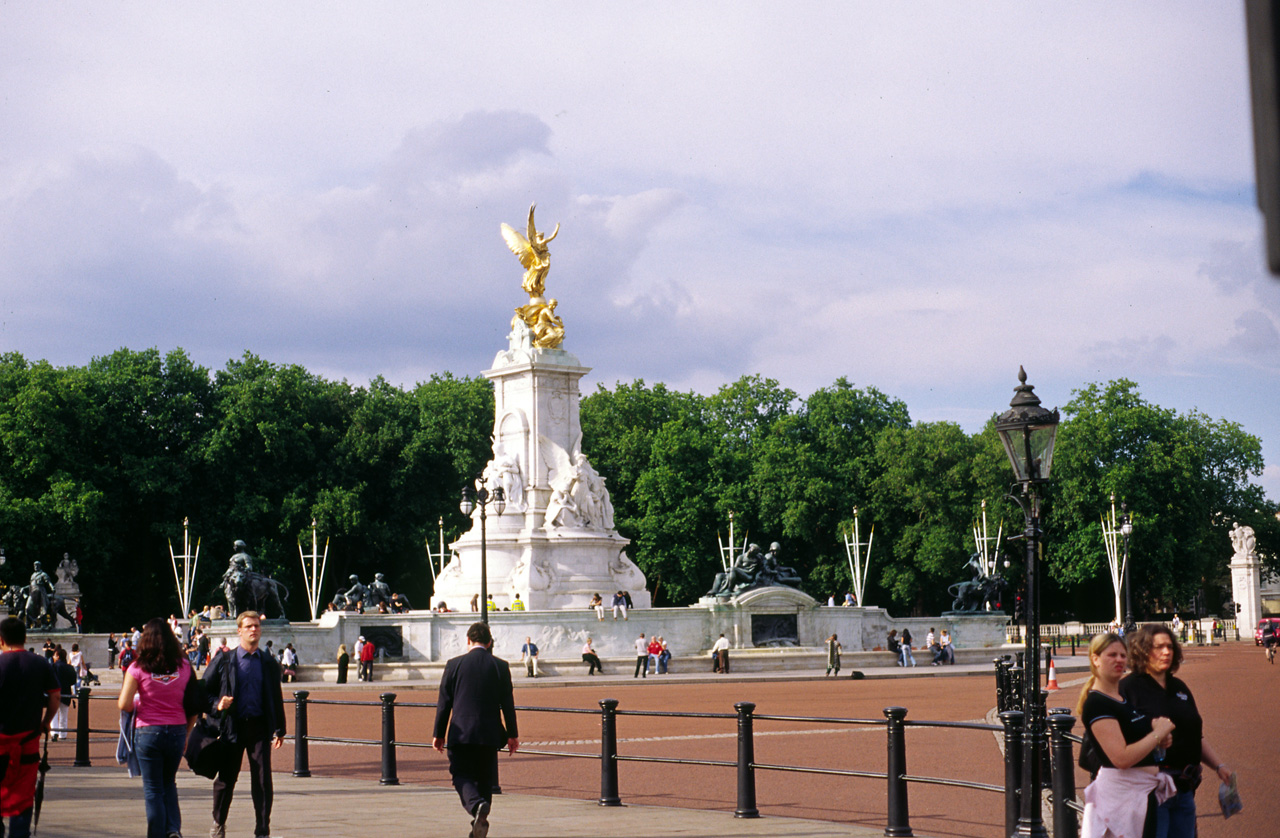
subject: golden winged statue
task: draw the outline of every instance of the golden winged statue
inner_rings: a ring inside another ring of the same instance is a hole
[[[545,290],[545,280],[550,267],[550,258],[547,246],[558,235],[559,223],[551,235],[547,236],[536,229],[534,217],[536,204],[531,204],[528,218],[527,237],[505,223],[501,224],[501,233],[508,247],[517,257],[526,270],[522,282],[523,289],[533,298],[541,298]]]

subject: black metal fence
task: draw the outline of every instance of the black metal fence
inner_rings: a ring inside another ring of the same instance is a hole
[[[1003,795],[1006,835],[1014,832],[1020,811],[1020,798],[1023,713],[1017,709],[1001,708],[1000,725],[966,722],[909,720],[906,707],[884,707],[882,719],[755,714],[755,703],[737,702],[732,713],[624,710],[617,699],[601,699],[598,709],[520,706],[521,713],[587,714],[600,719],[600,754],[522,748],[520,753],[575,759],[599,759],[601,770],[599,806],[622,806],[618,764],[626,761],[733,768],[736,779],[735,818],[759,818],[756,797],[756,770],[846,777],[884,781],[887,793],[885,836],[911,836],[909,790],[911,784],[948,786]],[[431,748],[430,743],[397,740],[395,718],[398,708],[435,708],[435,702],[397,702],[395,693],[382,693],[377,701],[311,699],[309,690],[294,692],[294,777],[310,777],[309,750],[312,743],[337,743],[379,747],[381,755],[380,785],[398,785],[397,750],[401,748]],[[809,766],[760,763],[755,760],[754,727],[756,721],[884,727],[887,742],[885,771],[859,771]],[[906,735],[907,727],[1000,733],[1004,752],[1004,784],[998,785],[908,773]],[[737,759],[733,761],[663,756],[626,755],[618,753],[618,722],[624,716],[721,720],[736,727]],[[1049,717],[1048,778],[1055,834],[1061,838],[1078,835],[1073,752],[1080,739],[1070,734],[1076,719],[1064,711],[1052,710]],[[312,704],[378,708],[381,714],[381,734],[378,740],[312,734],[307,713]],[[89,728],[90,688],[82,687],[78,695],[75,766],[89,766],[89,735],[119,732]],[[1003,672],[997,661],[997,694],[1008,701],[1016,671]],[[1007,659],[1005,670],[1013,670]]]

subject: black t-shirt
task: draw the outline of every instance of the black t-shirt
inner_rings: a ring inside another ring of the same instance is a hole
[[[1200,763],[1201,757],[1201,741],[1203,733],[1203,723],[1190,691],[1182,681],[1171,675],[1166,677],[1167,687],[1161,687],[1149,674],[1134,674],[1124,677],[1120,683],[1121,694],[1138,709],[1151,717],[1162,716],[1169,718],[1175,725],[1172,745],[1168,750],[1164,764],[1175,770]]]
[[[1082,719],[1086,728],[1092,733],[1093,722],[1104,719],[1113,719],[1118,722],[1126,745],[1134,743],[1151,733],[1152,729],[1151,716],[1144,713],[1127,701],[1117,701],[1112,697],[1092,689],[1086,697],[1083,707]],[[1103,767],[1114,767],[1113,762],[1099,745],[1097,753]],[[1154,750],[1135,764],[1139,766],[1151,766],[1156,765]]]
[[[41,656],[25,651],[13,651],[0,654],[0,733],[11,735],[37,730],[40,726],[44,710],[48,705],[48,693],[58,693],[59,687],[52,665]]]

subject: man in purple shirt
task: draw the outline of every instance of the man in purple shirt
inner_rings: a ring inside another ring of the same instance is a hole
[[[255,836],[268,836],[273,793],[270,750],[282,746],[285,733],[285,714],[278,661],[259,648],[262,620],[256,611],[243,611],[237,618],[239,645],[214,657],[203,676],[209,699],[208,713],[219,719],[223,738],[232,744],[225,749],[223,763],[213,785],[213,825],[210,838],[225,838],[225,824],[244,753],[249,757],[252,797],[255,810]]]

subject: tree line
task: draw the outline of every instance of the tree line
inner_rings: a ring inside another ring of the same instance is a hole
[[[290,617],[308,617],[297,544],[310,544],[311,521],[331,540],[325,599],[353,572],[366,582],[377,572],[419,607],[431,596],[426,544],[435,548],[439,523],[455,539],[469,524],[458,508],[459,489],[489,459],[494,398],[487,379],[442,374],[406,389],[377,378],[365,387],[325,380],[296,365],[274,364],[248,353],[214,373],[193,363],[183,351],[121,350],[80,367],[57,367],[13,353],[0,355],[0,545],[7,557],[0,583],[24,584],[36,559],[51,573],[64,552],[78,560],[88,628],[105,631],[178,610],[168,544],[181,545],[183,518],[202,542],[194,596],[197,603],[220,602],[219,580],[235,538],[246,541],[264,569],[290,587]],[[950,422],[912,422],[906,404],[872,387],[857,388],[843,378],[803,398],[769,379],[748,375],[707,396],[637,381],[599,389],[581,399],[583,449],[610,486],[618,532],[632,541],[628,551],[646,574],[656,605],[688,605],[710,586],[731,511],[737,535],[766,546],[775,540],[817,598],[851,590],[843,537],[857,505],[864,535],[876,526],[866,600],[898,614],[934,614],[951,606],[946,587],[967,577],[973,525],[985,498],[993,528],[1003,519],[1006,535],[1021,530],[1021,512],[1006,498],[1012,474],[991,422],[972,435]],[[1122,380],[1079,387],[1065,407],[1046,510],[1046,618],[1107,619],[1114,608],[1099,520],[1112,492],[1128,502],[1135,526],[1131,544],[1135,607],[1142,614],[1223,605],[1233,522],[1254,526],[1267,567],[1278,570],[1276,506],[1253,480],[1262,470],[1261,442],[1233,423],[1161,408],[1142,399],[1134,382]],[[1021,546],[1006,543],[1003,554],[1014,594],[1023,567]]]

